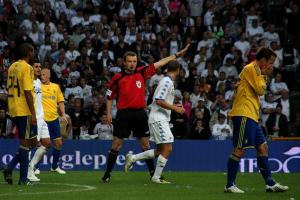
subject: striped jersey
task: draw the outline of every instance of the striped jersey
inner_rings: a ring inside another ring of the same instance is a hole
[[[37,120],[40,120],[44,118],[44,112],[42,104],[42,85],[40,79],[39,80],[38,78],[34,80],[34,85],[35,101],[35,106],[36,116]]]
[[[157,105],[155,100],[165,100],[167,103],[172,104],[173,104],[174,100],[174,85],[173,81],[169,76],[165,76],[159,83],[154,93],[153,100],[152,105],[151,103],[151,108],[149,116],[149,123],[153,123],[159,121],[170,121],[171,110],[160,107],[162,106]]]

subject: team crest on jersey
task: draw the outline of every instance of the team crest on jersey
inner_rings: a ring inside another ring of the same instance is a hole
[[[136,86],[139,88],[141,88],[142,85],[141,81],[136,81]]]

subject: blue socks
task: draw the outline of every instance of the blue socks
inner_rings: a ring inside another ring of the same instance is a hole
[[[266,185],[273,186],[275,183],[271,176],[271,172],[268,161],[268,156],[257,156],[257,161],[258,167],[265,181]]]
[[[237,156],[233,154],[231,154],[228,160],[227,165],[227,182],[226,187],[228,188],[235,184],[235,180],[237,175],[238,169],[239,167],[240,157]]]
[[[19,151],[20,170],[20,180],[18,181],[22,182],[26,182],[27,180],[27,176],[29,160],[29,149],[24,147],[20,146]]]
[[[8,166],[11,171],[15,168],[18,163],[20,163],[20,177],[19,181],[22,182],[28,181],[27,180],[27,176],[29,160],[28,156],[29,152],[29,149],[25,147],[22,146],[21,145],[16,153],[16,154],[12,160],[9,164]]]
[[[61,150],[59,149],[54,148],[52,154],[53,158],[52,165],[52,169],[56,169],[58,167],[58,163],[60,155]]]
[[[11,172],[13,170],[20,161],[20,157],[19,153],[20,149],[18,149],[18,150],[13,158],[8,165],[8,167],[10,170]]]

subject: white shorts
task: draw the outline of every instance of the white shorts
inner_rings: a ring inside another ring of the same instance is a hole
[[[40,141],[40,139],[50,138],[49,130],[48,129],[47,123],[42,119],[43,120],[37,120],[37,124],[38,132],[37,140]]]
[[[174,141],[174,138],[172,133],[170,129],[169,122],[167,121],[157,121],[159,122],[149,123],[149,129],[151,136],[156,144],[171,143],[175,142]]]

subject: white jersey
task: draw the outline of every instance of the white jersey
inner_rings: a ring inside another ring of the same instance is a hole
[[[149,116],[149,123],[153,123],[159,121],[170,121],[171,110],[169,110],[157,105],[155,101],[156,99],[165,100],[167,103],[172,104],[173,104],[174,100],[174,85],[172,80],[170,77],[166,76],[160,81],[156,89],[153,97],[153,101],[151,105],[151,110]]]
[[[35,101],[35,106],[36,116],[37,120],[43,119],[44,117],[44,113],[42,103],[42,94],[41,83],[40,79],[35,79],[34,81],[34,85]]]

